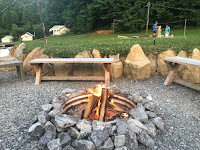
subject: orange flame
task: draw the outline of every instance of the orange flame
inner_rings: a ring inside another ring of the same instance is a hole
[[[95,90],[90,88],[86,90],[88,91],[92,94],[96,96],[100,97],[102,92],[102,88],[105,88],[106,86],[106,85],[101,83],[100,85],[99,83]]]
[[[102,88],[105,88],[106,86],[105,84],[101,83],[100,85],[99,83],[95,89],[91,89],[91,88],[86,89],[86,91],[90,92],[91,94],[97,96],[99,98],[98,100],[98,104],[96,108],[92,111],[92,113],[88,119],[90,121],[94,120],[98,120],[99,118],[99,114],[101,103],[101,101],[99,100],[101,100]],[[109,119],[110,118],[118,113],[118,112],[111,109],[107,109],[107,112],[105,121],[108,121]],[[128,114],[124,113],[122,113],[121,116],[122,117],[124,118],[129,116]],[[112,99],[109,101],[112,103],[114,103],[114,100]],[[89,97],[88,100],[89,102]],[[108,96],[110,96],[109,94]]]
[[[128,114],[124,113],[122,113],[121,116],[125,118],[126,117],[128,117]]]

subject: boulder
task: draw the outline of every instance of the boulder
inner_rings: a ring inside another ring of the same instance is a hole
[[[129,149],[125,146],[121,146],[123,147],[118,147],[113,150],[127,150]],[[134,150],[136,150],[135,148]]]
[[[95,49],[93,49],[92,54],[94,58],[101,58],[101,56],[99,50]]]
[[[51,141],[47,144],[48,150],[62,150],[62,146],[61,145],[59,137],[58,139],[55,139]]]
[[[63,147],[67,146],[71,144],[71,140],[72,140],[70,136],[67,132],[63,132],[59,134],[58,133],[58,138],[60,138],[60,142],[62,147]]]
[[[129,111],[129,114],[134,118],[139,121],[144,122],[144,123],[148,121],[148,117],[145,110],[144,106],[142,104],[138,103],[136,109],[134,108]]]
[[[121,78],[123,75],[123,66],[122,62],[115,62],[117,63],[112,63],[112,69],[113,77],[116,78]]]
[[[128,133],[127,131],[125,136],[126,138],[126,145],[128,150],[138,150],[138,144],[137,137],[135,132],[128,131]]]
[[[80,120],[76,123],[76,125],[79,130],[87,129],[91,130],[92,128],[91,123],[88,121],[84,119]]]
[[[130,125],[136,126],[144,130],[148,130],[146,129],[148,128],[139,121],[135,119],[130,119],[126,122]]]
[[[99,146],[98,150],[113,150],[114,146],[114,144],[111,138],[110,137],[105,141],[104,142],[101,146]]]
[[[72,116],[64,114],[59,114],[55,116],[55,121],[57,125],[61,128],[67,128],[72,126],[75,125],[77,120],[75,120],[77,119]]]
[[[114,143],[115,147],[118,147],[125,146],[126,138],[125,140],[125,135],[117,135],[116,137],[115,135]]]
[[[74,129],[76,128],[70,127],[68,131],[68,134],[75,139],[77,138],[79,134],[78,130]]]
[[[39,122],[44,125],[49,119],[48,114],[48,113],[44,111],[40,111],[42,112],[39,112],[38,117],[38,122]]]
[[[138,136],[138,141],[149,148],[153,149],[153,148],[155,145],[155,141],[148,135],[146,131],[142,131],[141,134],[138,135],[137,138]]]
[[[77,58],[93,58],[93,56],[90,51],[82,51],[84,52],[80,52],[74,57]]]
[[[120,60],[120,54],[116,54],[118,55],[109,55],[109,58],[114,58],[114,63],[121,61]]]
[[[129,78],[133,78],[135,80],[140,80],[145,78],[149,78],[150,77],[151,69],[151,63],[147,57],[145,55],[142,49],[139,44],[137,44],[132,46],[130,51],[125,61],[124,74]]]
[[[30,52],[24,61],[23,64],[24,73],[30,75],[35,75],[35,72],[31,66],[29,62],[30,61],[34,59],[43,58],[48,58],[50,57],[46,55],[44,53],[43,55],[43,50],[39,49],[41,48],[37,48],[35,49],[31,51],[33,52]],[[55,73],[54,66],[50,64],[44,64],[42,68],[42,75],[48,75],[52,76],[56,74]]]
[[[65,146],[62,150],[76,150],[76,149],[68,145],[69,146]]]
[[[186,70],[184,72],[183,76],[183,80],[184,80],[194,83],[200,83],[200,68],[199,68],[192,66],[186,66]],[[198,60],[200,60],[200,50],[196,49],[194,49],[191,57],[190,58]]]
[[[23,50],[25,47],[26,49],[26,45],[23,43],[21,43],[16,49],[15,54],[14,52],[14,56],[19,60],[22,60]]]
[[[159,130],[164,131],[164,120],[163,122],[162,118],[158,117],[156,117],[152,119],[152,121]]]
[[[93,71],[93,64],[87,63],[89,64],[83,63],[85,64],[74,64],[73,72],[73,76],[93,76],[94,72]]]
[[[178,75],[182,80],[183,78],[183,74],[184,76],[185,71],[187,68],[187,66],[183,65],[181,65],[178,71]],[[180,51],[177,56],[182,57],[188,58],[187,57],[187,52],[185,51]]]
[[[93,64],[93,72],[94,76],[104,76],[105,74],[104,65],[102,64]]]
[[[157,71],[157,56],[156,55],[158,54],[155,54],[151,53],[147,55],[147,56],[151,63],[151,75],[156,75]]]
[[[167,76],[169,72],[168,68],[165,63],[163,59],[164,58],[168,57],[172,57],[176,56],[176,55],[173,50],[168,50],[166,51],[165,51],[161,53],[158,55],[157,64],[158,65],[157,72],[163,76]]]
[[[86,140],[79,140],[78,142],[77,140],[76,149],[79,150],[95,150],[95,144],[94,146],[93,142]]]
[[[42,105],[42,110],[46,112],[49,112],[53,107],[53,105],[51,104],[46,104]]]
[[[73,75],[73,64],[62,64],[58,63],[60,64],[54,64],[55,74],[57,76],[69,76]]]
[[[87,64],[74,64],[73,72],[73,76],[92,76],[94,74],[93,71],[93,64],[89,64],[89,63]],[[74,57],[77,58],[93,58],[93,56],[90,51],[82,51],[84,52],[80,52]]]
[[[41,123],[38,122],[34,124],[28,129],[28,133],[31,134],[29,135],[35,139],[38,139],[44,134],[45,130],[43,127]]]
[[[125,120],[120,120],[116,123],[117,127],[117,134],[120,135],[124,135],[126,133],[128,126]]]
[[[48,143],[56,138],[56,131],[53,131],[49,130],[40,138],[39,143],[40,145],[46,147]]]
[[[86,138],[91,134],[91,129],[87,128],[85,128],[81,130],[78,135],[77,139],[81,139]]]
[[[103,142],[109,138],[109,133],[105,131],[99,130],[93,130],[91,134],[91,138],[92,140],[95,145],[95,146],[99,147]]]

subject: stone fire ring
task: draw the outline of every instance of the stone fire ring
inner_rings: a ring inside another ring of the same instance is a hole
[[[115,101],[116,104],[127,105],[129,117],[108,122],[103,122],[96,120],[90,122],[84,119],[74,117],[73,115],[68,114],[63,110],[63,106],[68,109],[73,106],[75,107],[79,105],[83,107],[78,108],[77,112],[81,113],[82,110],[84,110],[84,106],[87,102],[85,97],[89,95],[84,90],[80,90],[66,89],[62,92],[60,96],[54,98],[51,103],[47,104],[41,106],[42,108],[41,112],[33,119],[33,123],[28,130],[28,133],[34,141],[38,141],[38,147],[44,149],[48,148],[50,150],[58,149],[59,150],[97,150],[137,150],[142,145],[152,149],[156,147],[154,139],[158,131],[164,131],[164,123],[162,119],[156,114],[157,110],[157,103],[154,102],[150,94],[143,92],[139,94],[138,93],[132,94],[130,92],[121,90],[114,85],[107,88],[112,92],[120,97],[124,97],[128,99],[128,101],[124,100]],[[76,101],[76,98],[82,96],[81,102]],[[132,104],[136,103],[136,109]]]

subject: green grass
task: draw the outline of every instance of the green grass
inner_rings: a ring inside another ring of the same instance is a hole
[[[25,43],[27,47],[24,51],[24,53],[28,53],[37,47],[41,47],[45,49],[44,53],[50,56],[55,57],[73,57],[79,52],[86,50],[91,51],[94,49],[98,49],[102,56],[119,53],[122,56],[126,56],[129,52],[132,45],[136,44],[140,44],[142,48],[145,52],[153,51],[157,51],[159,52],[171,49],[177,52],[181,50],[188,51],[192,50],[196,48],[200,49],[200,28],[196,28],[192,29],[187,29],[186,33],[186,37],[183,36],[183,30],[171,30],[170,34],[176,35],[172,38],[156,38],[156,45],[154,45],[154,38],[132,38],[132,36],[145,35],[145,31],[138,33],[124,34],[104,35],[100,35],[91,33],[87,34],[80,35],[66,36],[57,37],[53,36],[48,37],[48,44],[42,46],[40,40],[36,40]],[[123,35],[129,37],[128,39],[118,39],[118,35]],[[150,35],[153,31],[148,31]],[[14,43],[19,45],[19,42]]]

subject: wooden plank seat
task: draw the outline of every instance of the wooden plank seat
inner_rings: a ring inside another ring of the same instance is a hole
[[[110,85],[109,84],[112,79],[111,63],[113,63],[114,59],[115,58],[48,58],[44,59],[36,59],[32,60],[29,62],[35,69],[36,73],[36,77],[35,84],[40,84],[42,80],[88,80],[105,81],[106,85]],[[42,76],[41,70],[42,72],[42,67],[44,63],[53,63],[51,64],[60,63],[70,64],[79,63],[99,63],[104,65],[105,71],[105,76]]]
[[[7,67],[16,67],[18,78],[22,81],[24,81],[23,64],[23,62],[21,61],[7,61],[5,62],[0,62],[0,68]]]
[[[173,82],[175,82],[189,87],[197,90],[200,91],[200,84],[196,84],[188,82],[189,81],[182,80],[179,78],[178,77],[177,73],[181,65],[185,65],[192,66],[200,68],[200,60],[197,60],[189,58],[180,57],[176,56],[178,57],[172,57],[164,58],[164,60],[166,64],[170,71],[164,83],[164,85],[169,85]],[[199,77],[200,79],[200,76]]]

